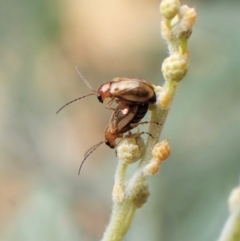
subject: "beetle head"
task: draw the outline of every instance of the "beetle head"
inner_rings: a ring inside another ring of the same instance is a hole
[[[105,142],[106,145],[113,149],[113,147],[114,149],[116,145],[114,141],[111,141],[106,139]]]
[[[107,83],[102,84],[99,88],[97,92],[97,97],[100,102],[101,102],[102,104],[105,99],[106,98],[111,97],[110,88],[111,82],[107,82]]]
[[[101,94],[97,94],[97,99],[98,97],[99,102],[103,103],[103,100]]]
[[[105,131],[105,144],[111,148],[112,148],[112,149],[116,147],[116,143],[115,142],[116,138],[120,137],[121,135],[122,134],[118,133],[113,134],[110,127],[108,125]]]

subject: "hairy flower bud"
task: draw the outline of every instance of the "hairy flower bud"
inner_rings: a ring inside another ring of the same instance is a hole
[[[163,17],[167,19],[171,19],[177,14],[179,10],[180,4],[179,0],[162,0],[160,4],[160,12]]]
[[[159,171],[161,163],[162,162],[167,159],[170,154],[171,151],[168,139],[165,140],[156,144],[153,149],[152,154],[152,158],[148,164],[145,167],[143,172],[145,176],[150,176],[155,174]]]
[[[119,159],[120,160],[125,163],[128,164],[135,162],[140,159],[144,151],[145,147],[145,145],[143,139],[139,136],[135,137],[130,135],[129,137],[123,138],[120,141],[117,148],[117,155]]]
[[[194,8],[189,8],[189,7],[185,5],[180,7],[178,18],[173,20],[174,21],[176,21],[172,29],[172,36],[174,36],[176,38],[183,38],[188,39],[190,36],[192,32],[192,28],[196,21],[197,16],[196,12]]]
[[[186,28],[185,30],[191,29],[194,24],[195,24],[197,16],[196,11],[194,8],[190,8],[186,5],[182,5],[184,6],[181,6],[180,11],[179,10],[180,15],[185,23]]]
[[[142,184],[142,187],[139,192],[133,199],[133,202],[136,207],[139,208],[145,203],[146,203],[147,200],[150,194],[148,187],[148,184],[146,183],[145,182],[143,186]]]
[[[184,55],[177,53],[174,54],[165,59],[162,65],[162,72],[164,76],[165,79],[169,81],[174,81],[178,82],[181,81],[186,74],[188,69],[188,54],[184,54]]]
[[[171,151],[168,139],[167,139],[165,140],[164,140],[156,144],[153,149],[152,154],[153,159],[155,159],[161,161],[161,162],[167,159],[170,154]]]

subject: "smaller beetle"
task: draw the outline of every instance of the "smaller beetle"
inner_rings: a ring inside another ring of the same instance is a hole
[[[70,104],[76,101],[91,95],[97,95],[99,102],[103,103],[106,98],[111,98],[107,105],[108,108],[112,104],[114,100],[122,105],[139,105],[152,103],[156,103],[156,94],[154,90],[154,86],[149,82],[147,80],[134,78],[122,77],[116,77],[110,81],[102,84],[97,91],[92,89],[92,88],[88,81],[84,77],[81,73],[79,69],[77,68],[78,73],[81,78],[88,87],[93,93],[80,97],[69,102],[60,108],[57,113],[65,107]]]
[[[111,148],[115,148],[116,146],[115,139],[123,137],[123,134],[129,131],[137,126],[137,125],[145,123],[150,123],[148,122],[139,122],[145,115],[146,114],[148,110],[149,104],[144,104],[140,105],[134,105],[128,106],[126,105],[123,107],[120,105],[117,106],[111,117],[108,125],[105,130],[105,143]]]
[[[135,105],[127,105],[123,106],[119,104],[115,109],[110,118],[109,123],[105,130],[105,141],[102,141],[95,145],[87,151],[85,155],[84,154],[84,159],[80,165],[78,175],[79,175],[83,164],[89,155],[97,148],[102,144],[105,142],[105,144],[109,146],[110,148],[114,148],[117,146],[115,142],[116,138],[122,138],[124,133],[134,128],[140,124],[150,123],[154,123],[158,125],[160,125],[159,123],[155,122],[147,122],[149,121],[139,122],[143,117],[144,117],[148,110],[149,104]],[[138,134],[140,135],[145,133],[148,134],[152,137],[151,133],[142,132]]]

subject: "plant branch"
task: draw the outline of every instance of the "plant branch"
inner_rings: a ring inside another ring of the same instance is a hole
[[[146,146],[138,134],[134,134],[121,139],[118,145],[117,150],[119,161],[115,176],[115,182],[112,195],[114,204],[109,224],[101,241],[121,241],[129,228],[131,224],[136,208],[139,208],[146,202],[149,195],[148,188],[146,181],[148,177],[157,173],[162,163],[170,154],[170,148],[168,139],[161,142],[158,142],[178,85],[187,73],[189,56],[188,45],[188,39],[192,32],[192,27],[196,20],[196,12],[194,8],[189,8],[187,5],[181,6],[179,0],[162,0],[160,7],[160,12],[163,17],[161,24],[161,31],[162,37],[166,40],[168,47],[170,56],[165,59],[162,65],[162,72],[165,79],[164,87],[156,86],[155,91],[157,98],[156,104],[150,106],[151,115],[148,130],[151,136],[147,137]],[[132,177],[126,181],[126,173],[128,165],[138,160],[141,156],[142,157],[136,170]]]

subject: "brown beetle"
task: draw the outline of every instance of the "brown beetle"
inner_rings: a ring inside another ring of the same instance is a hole
[[[111,98],[107,105],[108,108],[112,104],[114,100],[122,105],[141,105],[147,103],[156,103],[156,96],[153,85],[149,82],[143,79],[132,78],[124,77],[116,77],[112,80],[103,84],[99,87],[97,91],[92,89],[89,83],[84,77],[81,73],[77,67],[78,74],[81,78],[88,87],[93,93],[80,97],[69,102],[60,108],[57,113],[65,107],[70,104],[76,101],[91,95],[97,95],[98,100],[102,103],[107,98]]]
[[[150,123],[149,121],[142,122],[139,121],[144,117],[148,110],[149,104],[145,103],[146,104],[132,105],[127,105],[123,106],[120,104],[116,107],[110,118],[109,123],[105,130],[105,141],[102,141],[95,145],[87,151],[85,155],[84,154],[84,159],[80,165],[78,175],[80,174],[81,168],[83,164],[89,155],[97,148],[102,144],[105,142],[105,144],[109,146],[111,148],[115,148],[116,146],[115,139],[123,137],[123,134],[139,125],[139,124]],[[150,133],[142,132],[138,134],[140,135],[144,133],[148,134],[152,136]],[[152,122],[154,123],[159,125],[160,124],[156,122]]]
[[[116,146],[115,139],[123,137],[123,134],[139,125],[140,124],[147,123],[149,122],[143,122],[139,123],[140,120],[144,117],[148,110],[149,104],[144,103],[146,104],[136,105],[129,105],[131,106],[126,105],[123,107],[120,105],[117,106],[111,117],[108,125],[105,130],[105,143],[111,148],[115,148]]]
[[[156,101],[156,94],[155,94],[153,85],[149,82],[143,79],[132,78],[124,77],[116,77],[110,81],[102,84],[98,89],[97,91],[93,90],[89,83],[84,77],[80,71],[78,67],[77,66],[77,71],[79,75],[84,82],[95,95],[96,93],[98,100],[102,103],[107,98],[116,99],[120,100],[122,102],[131,104],[138,103],[155,103]]]
[[[155,103],[156,101],[156,94],[155,94],[153,85],[149,82],[145,80],[141,79],[132,78],[124,77],[115,77],[114,79],[101,85],[98,90],[97,92],[97,96],[98,100],[102,103],[107,98],[116,99],[116,100],[126,104],[136,104],[151,103]]]

